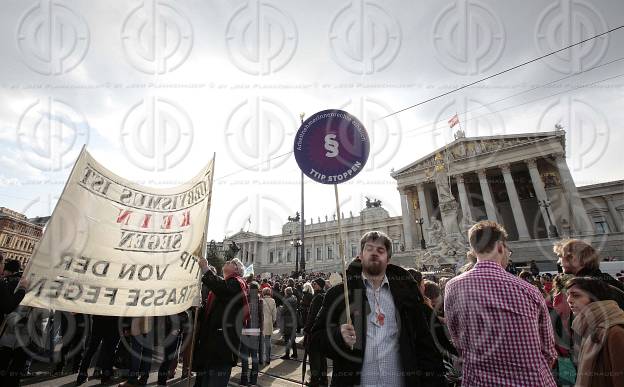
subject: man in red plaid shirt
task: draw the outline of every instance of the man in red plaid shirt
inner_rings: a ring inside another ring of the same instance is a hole
[[[556,386],[550,370],[556,358],[552,325],[544,299],[537,288],[505,271],[511,251],[507,245],[507,233],[501,225],[491,221],[481,221],[470,228],[469,233],[470,246],[478,261],[471,270],[450,280],[446,286],[444,308],[450,335],[463,361],[463,375],[462,386]]]

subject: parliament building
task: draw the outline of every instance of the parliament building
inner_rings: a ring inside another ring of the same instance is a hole
[[[401,216],[391,217],[379,202],[368,203],[358,216],[342,217],[346,259],[357,256],[359,238],[367,230],[385,231],[393,241],[394,262],[406,266],[421,266],[423,256],[450,240],[465,244],[466,231],[474,222],[485,219],[494,220],[504,225],[509,234],[514,262],[521,263],[535,259],[544,270],[553,270],[556,258],[552,252],[552,245],[562,237],[577,237],[586,240],[599,249],[605,259],[624,260],[624,180],[576,187],[565,159],[565,131],[553,132],[504,135],[469,138],[459,131],[454,141],[402,168],[392,172],[401,200]],[[298,252],[295,241],[300,237],[300,219],[291,218],[282,228],[282,234],[267,236],[242,231],[226,239],[223,246],[235,242],[240,249],[238,257],[247,265],[253,263],[255,272],[288,273],[294,271]],[[337,220],[305,224],[305,248],[306,271],[334,271],[339,270]],[[459,265],[464,262],[465,254],[443,254],[433,266],[447,264]]]

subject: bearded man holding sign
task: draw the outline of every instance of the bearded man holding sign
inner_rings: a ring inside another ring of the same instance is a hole
[[[383,232],[369,231],[361,238],[359,258],[351,262],[347,270],[348,295],[351,307],[350,313],[352,324],[346,323],[344,296],[341,286],[332,287],[327,293],[312,330],[312,343],[316,343],[323,354],[333,360],[333,372],[331,386],[446,386],[442,356],[438,350],[428,327],[423,300],[416,283],[405,269],[389,263],[392,254],[391,241]]]
[[[295,138],[294,151],[297,162],[303,173],[319,183],[334,185],[338,231],[339,252],[343,267],[343,284],[330,289],[324,299],[323,304],[313,326],[310,351],[317,351],[333,360],[332,386],[446,386],[442,356],[436,347],[428,326],[422,297],[416,283],[405,269],[389,264],[392,242],[385,233],[374,231],[368,232],[361,238],[359,259],[354,260],[346,270],[337,185],[354,177],[363,169],[370,151],[369,138],[362,123],[347,112],[339,110],[325,110],[315,114],[303,122]]]

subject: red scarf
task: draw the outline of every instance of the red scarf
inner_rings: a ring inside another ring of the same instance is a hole
[[[231,274],[223,279],[227,281],[230,277],[236,279],[240,287],[242,295],[243,301],[243,326],[247,326],[245,325],[248,324],[250,317],[250,312],[248,300],[248,288],[246,283],[241,277],[236,274]],[[206,310],[205,315],[207,319],[213,307],[216,296],[213,291],[210,291],[207,297],[206,302]]]

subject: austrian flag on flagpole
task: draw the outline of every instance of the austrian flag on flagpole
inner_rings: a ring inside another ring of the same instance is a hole
[[[452,128],[459,123],[459,119],[457,114],[455,114],[452,118],[448,120],[448,125],[449,123],[450,128]]]

